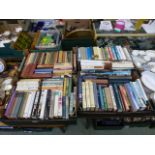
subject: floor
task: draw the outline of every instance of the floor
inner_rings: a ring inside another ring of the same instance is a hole
[[[143,127],[132,127],[126,126],[121,129],[114,129],[116,128],[111,129],[97,130],[93,130],[95,129],[91,126],[87,129],[85,128],[86,120],[81,118],[79,120],[78,118],[77,124],[68,126],[65,133],[60,130],[59,128],[55,128],[51,130],[39,131],[41,130],[35,131],[29,131],[31,130],[25,131],[21,130],[13,131],[15,130],[5,131],[0,131],[0,134],[3,135],[151,135],[155,134],[155,128]]]

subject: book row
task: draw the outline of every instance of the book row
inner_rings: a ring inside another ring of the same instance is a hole
[[[112,46],[98,47],[82,47],[78,48],[78,60],[98,60],[115,61],[131,61],[131,57],[129,53],[130,53],[128,48],[127,47],[123,47],[119,45],[115,46],[116,45]]]
[[[155,110],[154,106],[150,102],[142,82],[138,78],[134,81],[130,81],[129,79],[110,79],[103,76],[89,75],[80,75],[76,81],[76,77],[70,77],[66,76],[62,77],[57,77],[42,79],[20,79],[17,83],[16,87],[12,91],[11,95],[8,101],[4,115],[7,119],[11,119],[15,120],[19,119],[24,120],[22,119],[56,120],[60,119],[63,120],[68,120],[71,118],[77,118],[77,111],[82,112],[95,112],[94,114],[101,111],[103,115],[108,112],[112,114],[118,114],[126,112],[130,114],[140,112],[152,112]]]
[[[116,80],[111,80],[111,82],[107,80],[102,78],[98,78],[95,76],[81,76],[79,79],[79,100],[80,106],[82,111],[106,111],[127,112],[134,112],[147,110],[150,108],[150,104],[148,104],[149,100],[146,94],[142,84],[140,80],[138,79],[135,81],[130,82],[129,80],[120,80],[122,81]]]
[[[76,94],[76,89],[77,88],[72,85],[72,78],[66,77],[62,78],[57,78],[40,80],[38,79],[26,79],[20,80],[17,82],[17,86],[15,90],[14,89],[10,100],[9,101],[7,108],[5,112],[5,116],[10,119],[39,119],[43,120],[48,119],[69,119],[70,117],[74,117],[76,114]]]

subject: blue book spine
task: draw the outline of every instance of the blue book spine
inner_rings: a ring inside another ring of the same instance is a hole
[[[113,88],[116,100],[117,107],[118,111],[121,111],[122,113],[122,109],[123,110],[121,101],[120,97],[116,83],[115,85],[114,83]]]
[[[117,58],[114,48],[112,46],[110,47],[114,57],[114,60],[117,60]]]
[[[132,82],[130,82],[130,86],[132,90],[134,97],[138,106],[139,105],[142,103],[139,102],[138,95],[134,87]]]
[[[87,47],[85,47],[85,52],[86,60],[88,60],[88,56]]]
[[[88,46],[86,49],[87,55],[87,59],[90,60],[91,60],[90,48]]]
[[[54,69],[49,69],[45,68],[47,69],[35,69],[35,72],[52,72],[53,70]]]
[[[106,106],[107,102],[105,92],[104,88],[102,88],[102,93],[104,105],[104,110],[108,110],[107,105]]]
[[[90,48],[91,60],[93,59],[93,48],[91,46]]]
[[[121,60],[120,54],[119,53],[116,47],[117,46],[113,46],[114,50],[116,54],[117,60]]]
[[[80,61],[82,57],[81,55],[81,51],[79,47],[78,50],[78,60]]]
[[[99,87],[99,93],[101,104],[101,109],[104,110],[104,102],[102,90],[102,86],[101,85],[97,86]]]
[[[79,77],[78,82],[78,90],[79,100],[80,102],[78,103],[82,103],[82,79],[83,78]]]
[[[93,83],[93,89],[95,100],[96,108],[99,109],[99,104],[97,91],[97,87],[96,83]]]
[[[99,109],[102,109],[102,107],[100,95],[99,86],[97,86],[97,94],[99,106]]]
[[[129,97],[131,102],[130,101],[133,111],[137,111],[139,108],[136,102],[136,100],[134,96],[131,88],[129,83],[128,83],[124,85],[126,86],[125,87],[127,91],[127,93]]]

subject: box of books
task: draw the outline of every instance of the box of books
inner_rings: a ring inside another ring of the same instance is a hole
[[[75,50],[77,54],[77,56],[78,70],[82,72],[83,73],[92,74],[96,73],[100,73],[108,75],[127,75],[131,76],[131,71],[134,70],[134,65],[128,48],[124,46],[125,47],[118,45],[113,45],[115,46],[96,47],[85,47],[73,48],[73,50]]]
[[[21,64],[22,71],[21,73],[21,77],[24,78],[49,78],[53,76],[54,75],[65,75],[74,73],[76,70],[76,53],[73,52],[75,51],[56,51],[54,52],[33,52],[29,53],[26,57],[25,56]]]
[[[154,115],[154,106],[151,104],[140,79],[136,79],[135,81],[132,81],[128,79],[106,79],[102,76],[90,75],[81,75],[78,79],[78,106],[79,114],[83,115],[84,116],[105,117],[118,117],[118,116],[122,118],[129,117],[150,117]]]
[[[36,79],[22,79],[18,81],[16,86],[13,90],[12,94],[8,102],[4,115],[5,121],[9,123],[8,119],[9,120],[11,120],[11,123],[15,123],[15,126],[18,122],[20,123],[22,122],[23,124],[28,121],[30,122],[29,125],[33,125],[31,124],[36,120],[38,124],[42,122],[47,123],[53,122],[55,121],[61,123],[65,122],[69,122],[70,120],[75,121],[76,121],[77,113],[77,87],[76,89],[74,78],[65,76],[63,78],[57,77],[58,78]]]

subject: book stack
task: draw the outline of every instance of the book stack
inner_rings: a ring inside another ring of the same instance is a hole
[[[148,104],[148,98],[145,92],[141,82],[138,78],[135,82],[131,82],[128,80],[123,80],[121,81],[117,80],[111,81],[111,82],[107,80],[102,78],[98,78],[94,76],[81,76],[79,79],[79,98],[80,104],[82,111],[97,111],[126,112],[135,112],[148,110],[150,106]]]
[[[41,78],[39,77],[47,78],[51,77],[53,74],[60,75],[68,74],[72,73],[74,68],[76,64],[74,63],[75,53],[74,55],[72,51],[59,51],[55,52],[48,52],[30,53],[28,56],[25,62],[21,76],[21,77],[26,78]]]
[[[108,70],[130,70],[134,68],[134,66],[131,58],[130,53],[128,48],[124,47],[117,45],[119,46],[107,46],[103,48],[104,47],[81,47],[77,49],[78,57],[78,61],[80,65],[81,71],[88,72],[89,72],[98,71],[96,72],[103,71],[101,72]]]
[[[71,117],[75,116],[76,112],[76,89],[77,88],[72,85],[72,78],[66,77],[62,78],[53,78],[41,80],[39,79],[23,79],[18,81],[16,89],[13,91],[12,95],[5,112],[5,116],[10,119],[39,119],[43,120],[54,119],[68,119]]]

